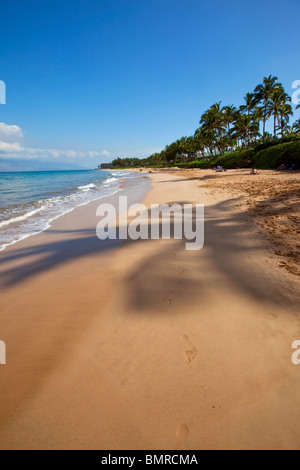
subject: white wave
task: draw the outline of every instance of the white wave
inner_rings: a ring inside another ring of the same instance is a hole
[[[80,187],[77,189],[81,189],[81,193],[76,194],[76,193],[66,196],[60,196],[56,197],[46,200],[40,201],[39,207],[16,217],[13,217],[4,221],[0,222],[0,228],[8,226],[12,224],[24,221],[45,210],[54,209],[58,205],[62,205],[66,204],[75,203],[81,199],[80,194],[96,187],[93,183],[85,186]],[[83,201],[83,205],[86,202],[90,201]],[[77,205],[80,206],[80,204]]]
[[[117,181],[117,178],[113,178],[115,177],[111,178],[107,178],[109,179],[105,180],[105,184],[109,184],[113,182]]]
[[[38,234],[43,232],[51,227],[51,223],[68,213],[72,212],[76,209],[83,206],[87,205],[92,202],[103,199],[103,198],[115,195],[116,194],[124,190],[119,187],[111,193],[99,194],[95,197],[91,199],[79,202],[79,199],[76,205],[72,207],[62,207],[58,214],[53,214],[48,218],[46,214],[46,219],[44,218],[40,220],[40,226],[38,229],[35,224],[34,231],[30,231],[26,233],[18,233],[18,235],[8,242],[0,243],[0,252],[5,250],[9,246],[13,245],[27,238]],[[65,198],[70,202],[75,202],[77,198],[73,200],[72,196],[67,196],[66,198],[60,197],[53,198],[48,200],[49,204],[41,206],[40,208],[33,211],[27,213],[22,216],[14,218],[4,222],[0,225],[9,225],[10,223],[17,222],[21,220],[29,218],[45,209],[60,209],[55,203],[60,201],[61,203]]]
[[[82,191],[89,191],[89,190],[97,187],[92,183],[84,186],[80,186],[76,189],[78,189]]]
[[[0,228],[6,226],[7,226],[13,223],[20,222],[31,217],[41,211],[47,207],[43,206],[37,209],[26,213],[20,216],[4,221],[0,223]]]
[[[128,172],[118,171],[120,172],[113,172],[112,175],[115,176],[119,176],[117,177],[124,176],[125,176],[129,174]]]

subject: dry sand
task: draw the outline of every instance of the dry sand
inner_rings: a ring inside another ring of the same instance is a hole
[[[206,238],[204,250],[188,253],[180,240],[127,242],[115,249],[115,242],[101,243],[95,238],[95,206],[89,205],[57,220],[50,230],[20,243],[0,254],[0,339],[5,340],[8,348],[7,366],[0,366],[0,448],[5,449],[196,449],[300,449],[300,367],[291,364],[292,342],[300,337],[300,277],[278,265],[281,261],[261,226],[249,211],[248,200],[253,201],[243,184],[252,184],[253,177],[231,175],[240,187],[235,188],[224,179],[202,178],[213,174],[192,175],[183,173],[176,174],[157,173],[151,176],[153,189],[147,196],[145,204],[179,202],[203,203],[206,207]],[[273,177],[265,175],[265,183]]]
[[[259,171],[256,176],[251,175],[249,170],[232,170],[222,173],[217,173],[210,170],[179,170],[181,176],[200,181],[202,188],[208,188],[219,194],[225,193],[229,196],[239,197],[239,207],[250,215],[248,216],[263,229],[259,231],[265,238],[270,250],[280,257],[279,265],[294,275],[300,276],[300,173],[298,172]]]

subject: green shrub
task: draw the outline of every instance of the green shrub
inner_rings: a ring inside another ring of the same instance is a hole
[[[274,139],[268,142],[257,145],[254,149],[256,153],[269,148],[275,146],[285,143],[300,141],[300,137],[297,135],[289,135],[291,136],[287,136],[280,139]]]
[[[250,168],[254,165],[253,160],[255,153],[253,149],[245,149],[247,150],[242,150],[216,157],[206,161],[195,161],[191,162],[179,163],[176,166],[179,168],[190,169],[194,168],[201,169],[207,169],[212,168],[218,166],[222,166],[226,169],[246,168]]]
[[[213,161],[213,166],[217,166],[220,165],[227,169],[245,168],[249,168],[253,166],[253,159],[255,153],[253,149],[245,149],[247,150],[242,150],[230,153],[223,156],[216,157]]]
[[[284,143],[274,146],[268,148],[257,153],[254,158],[254,164],[256,168],[263,169],[275,169],[284,164],[289,168],[292,164],[296,164],[296,168],[300,168],[300,140]]]
[[[191,162],[185,163],[180,163],[176,165],[178,168],[189,169],[197,168],[198,169],[207,169],[211,167],[212,165],[211,161],[195,161]]]

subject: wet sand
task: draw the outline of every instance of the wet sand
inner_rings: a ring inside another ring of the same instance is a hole
[[[300,337],[300,282],[298,276],[282,268],[260,225],[255,223],[246,201],[230,187],[220,190],[209,180],[205,182],[196,175],[158,173],[151,175],[152,188],[145,200],[145,204],[181,202],[206,204],[205,247],[200,252],[187,252],[183,241],[171,240],[124,242],[100,242],[95,236],[95,204],[80,208],[56,221],[48,231],[19,243],[0,254],[0,338],[7,344],[7,366],[0,366],[0,449],[235,449],[300,449],[300,367],[292,364],[292,342]]]

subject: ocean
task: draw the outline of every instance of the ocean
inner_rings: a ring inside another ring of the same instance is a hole
[[[108,171],[85,170],[81,171],[55,171],[0,173],[0,251],[13,244],[27,237],[38,233],[48,228],[53,220],[79,206],[84,205],[94,200],[115,194],[121,190],[121,181],[124,177],[135,178],[134,174],[124,171]]]

